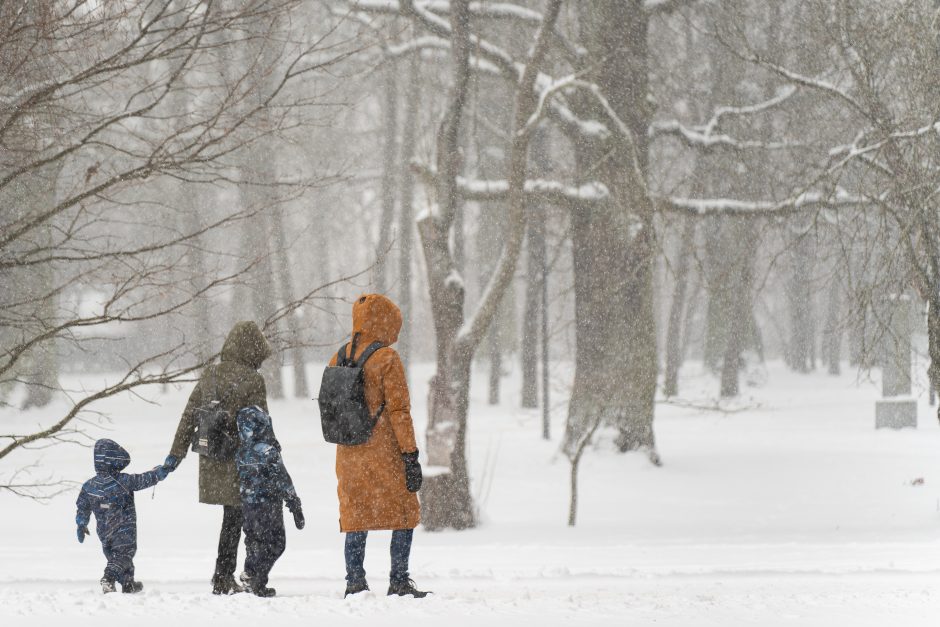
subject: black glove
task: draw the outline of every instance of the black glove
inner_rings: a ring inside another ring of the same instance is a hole
[[[91,535],[87,526],[79,526],[77,529],[77,535],[79,543],[83,543],[85,536]]]
[[[305,519],[303,515],[300,499],[297,497],[286,502],[287,507],[293,516],[295,527],[299,530],[303,529],[305,525]]]
[[[422,484],[423,478],[421,466],[418,460],[419,453],[416,449],[414,452],[402,454],[402,458],[405,465],[405,481],[408,492],[418,492]]]
[[[168,472],[174,471],[177,467],[179,463],[178,458],[172,455],[168,455],[165,460],[163,465]]]

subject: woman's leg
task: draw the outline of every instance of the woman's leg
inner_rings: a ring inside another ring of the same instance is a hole
[[[395,581],[407,581],[409,578],[409,560],[413,537],[413,529],[393,530],[390,548],[391,560],[391,565],[390,580]]]
[[[237,553],[243,525],[243,513],[241,507],[229,506],[225,505],[223,509],[223,519],[220,533],[215,571],[215,578],[232,578],[237,567]]]
[[[347,574],[346,579],[348,584],[365,582],[366,574],[364,567],[364,556],[368,531],[361,531],[359,532],[347,532],[345,540],[345,558]]]

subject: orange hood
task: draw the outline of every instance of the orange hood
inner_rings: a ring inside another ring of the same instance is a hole
[[[378,294],[366,294],[359,297],[353,305],[352,317],[353,323],[353,339],[358,333],[357,352],[373,342],[380,342],[388,346],[397,341],[402,326],[403,318],[400,310],[388,297]]]

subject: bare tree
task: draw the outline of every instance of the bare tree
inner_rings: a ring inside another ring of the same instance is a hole
[[[270,258],[266,253],[233,256],[229,243],[242,226],[274,207],[332,179],[335,175],[261,183],[266,193],[242,205],[230,203],[233,187],[242,181],[236,166],[266,138],[304,127],[306,112],[321,102],[302,86],[310,78],[333,82],[326,70],[350,57],[363,43],[339,21],[327,22],[316,32],[282,31],[283,37],[267,39],[258,29],[297,11],[322,12],[321,8],[289,0],[252,0],[236,3],[207,3],[193,0],[110,3],[13,2],[0,4],[0,211],[0,275],[5,289],[0,297],[0,385],[31,382],[32,355],[47,346],[93,349],[119,371],[117,378],[97,389],[69,391],[69,406],[33,432],[1,435],[0,460],[29,448],[78,436],[73,420],[97,401],[141,386],[184,380],[213,357],[202,338],[195,338],[171,322],[192,309],[210,308]],[[309,287],[293,299],[276,302],[259,321],[270,331],[283,318],[322,295]],[[268,60],[262,73],[257,62],[226,69],[226,60],[247,55]],[[166,193],[168,184],[187,189],[192,202],[173,203],[179,195]],[[103,347],[102,336],[120,339],[119,354]],[[41,181],[48,194],[29,194]],[[50,380],[42,385],[57,392],[61,387]]]

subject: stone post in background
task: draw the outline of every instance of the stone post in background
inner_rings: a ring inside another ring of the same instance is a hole
[[[882,399],[876,402],[876,428],[894,428],[917,427],[917,402],[912,396],[912,301],[907,295],[894,295],[885,302],[885,312],[890,318],[888,327],[882,341]]]

